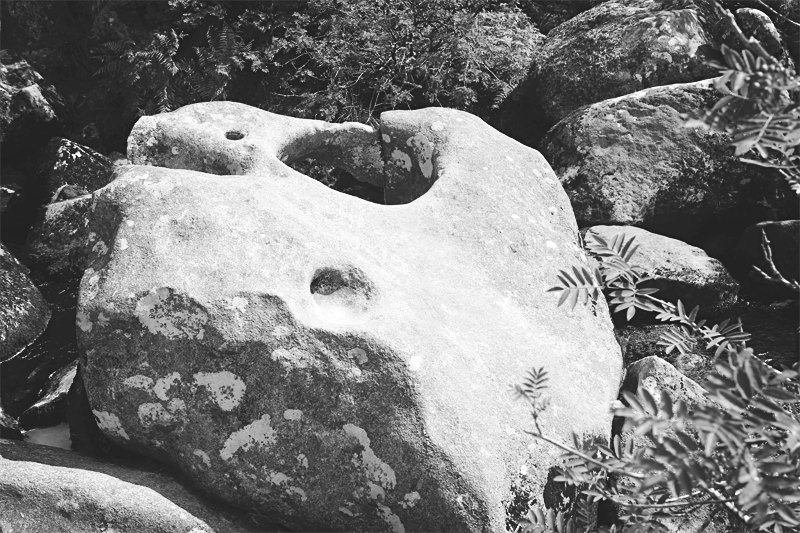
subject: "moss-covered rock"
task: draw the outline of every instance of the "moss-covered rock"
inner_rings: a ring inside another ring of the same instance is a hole
[[[557,121],[581,106],[655,86],[694,81],[710,77],[716,72],[706,64],[713,47],[714,39],[709,30],[713,17],[710,0],[611,0],[582,13],[559,26],[551,32],[538,56],[536,69],[528,83],[535,85],[533,93],[550,121]]]
[[[723,230],[737,233],[748,224],[776,216],[792,216],[797,210],[796,198],[780,176],[773,170],[743,163],[733,156],[729,135],[709,130],[685,127],[687,115],[706,108],[719,98],[710,80],[646,89],[633,94],[603,101],[577,110],[555,125],[542,141],[542,151],[560,178],[571,200],[579,225],[618,224],[639,226],[653,232],[691,242],[700,236]]]

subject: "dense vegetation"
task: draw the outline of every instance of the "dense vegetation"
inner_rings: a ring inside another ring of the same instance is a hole
[[[97,126],[113,131],[114,148],[122,150],[128,129],[139,116],[171,110],[192,102],[228,99],[291,115],[335,121],[353,120],[368,122],[387,109],[445,106],[463,109],[487,118],[524,76],[543,37],[531,17],[542,13],[536,3],[495,0],[311,0],[300,2],[258,2],[183,0],[160,2],[97,0],[75,8],[69,15],[82,22],[73,27],[58,55],[30,55],[32,62],[55,80],[88,79],[92,85],[82,102],[72,102],[74,109],[94,112],[99,101],[112,113]],[[565,449],[568,464],[561,479],[584,490],[570,517],[533,509],[522,529],[532,531],[595,531],[597,501],[613,501],[619,511],[618,530],[659,529],[663,519],[696,511],[701,506],[719,506],[750,525],[779,533],[800,526],[800,496],[796,483],[800,473],[800,429],[796,412],[786,405],[800,402],[796,373],[778,372],[757,360],[745,346],[749,337],[738,320],[711,324],[698,319],[699,310],[658,299],[647,285],[648,273],[629,266],[635,243],[623,240],[608,243],[595,239],[586,248],[597,260],[597,267],[563,271],[559,279],[560,304],[594,300],[604,291],[614,309],[630,318],[639,311],[655,312],[658,319],[674,325],[661,341],[666,351],[711,350],[717,370],[707,378],[708,403],[692,408],[668,396],[625,395],[626,405],[615,410],[628,431],[647,438],[648,445],[636,448],[618,438],[609,446],[586,450],[553,441],[537,427],[532,436]],[[723,46],[722,76],[717,82],[721,100],[698,123],[732,134],[736,153],[751,163],[777,167],[796,192],[800,193],[800,136],[799,77],[753,42],[739,52]],[[48,35],[48,15],[23,2],[6,2],[3,13],[30,20],[26,36],[6,35],[21,50],[65,35]],[[546,405],[546,372],[534,370],[518,390],[531,404],[534,422]],[[765,274],[794,289],[798,282],[776,271]],[[776,6],[788,11],[800,9],[787,1]]]
[[[754,356],[746,346],[749,337],[738,320],[711,324],[698,318],[699,306],[687,311],[680,300],[673,304],[653,296],[658,290],[647,286],[652,274],[630,263],[637,249],[634,239],[620,235],[610,242],[589,233],[585,247],[596,261],[594,268],[583,266],[561,271],[553,291],[561,294],[557,305],[595,302],[603,291],[615,312],[624,312],[628,321],[639,311],[656,313],[656,318],[671,325],[659,343],[667,353],[676,350],[684,353],[709,351],[716,364],[704,383],[706,399],[696,398],[695,403],[675,398],[663,389],[659,398],[641,386],[636,394],[623,390],[623,402],[612,411],[625,422],[610,444],[584,449],[576,435],[573,445],[566,445],[545,434],[537,421],[548,406],[546,369],[532,369],[515,391],[529,403],[534,425],[531,436],[563,450],[565,465],[557,479],[581,490],[568,512],[544,511],[534,504],[518,528],[525,533],[562,533],[675,531],[665,524],[682,522],[680,527],[700,532],[725,513],[751,529],[776,532],[795,531],[800,524],[800,424],[796,405],[800,403],[800,382],[796,370],[777,371]],[[599,525],[597,511],[599,502],[612,502],[617,515],[611,524]],[[711,512],[697,513],[703,508],[711,508]]]
[[[101,107],[114,112],[96,121],[103,134],[112,129],[116,148],[121,149],[128,129],[138,116],[170,110],[192,102],[228,99],[295,116],[336,121],[355,120],[367,122],[386,109],[449,106],[487,116],[526,73],[541,35],[515,2],[483,0],[314,0],[299,2],[262,2],[179,0],[148,2],[124,0],[100,0],[49,7],[51,11],[23,2],[6,2],[3,11],[22,26],[4,36],[2,47],[23,50],[41,47],[49,51],[24,54],[55,85],[92,80],[85,90],[87,98],[75,105],[90,114]],[[53,31],[65,45],[48,42]]]

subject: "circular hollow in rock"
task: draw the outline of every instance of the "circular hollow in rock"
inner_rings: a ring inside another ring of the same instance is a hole
[[[373,284],[360,269],[350,266],[342,268],[333,268],[329,267],[318,269],[313,276],[310,286],[311,295],[321,315],[328,321],[338,324],[346,324],[360,322],[366,319],[375,293]]]
[[[244,138],[245,134],[239,131],[235,130],[231,130],[225,133],[225,135],[227,139],[232,140],[240,140]]]

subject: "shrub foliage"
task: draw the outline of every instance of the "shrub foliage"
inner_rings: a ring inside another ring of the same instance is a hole
[[[800,523],[800,421],[789,405],[800,403],[800,382],[795,371],[778,372],[756,358],[746,344],[750,336],[742,331],[742,323],[726,321],[712,325],[698,318],[699,308],[687,311],[679,300],[675,305],[654,297],[656,289],[640,287],[650,279],[646,271],[629,264],[637,248],[634,241],[621,235],[609,242],[589,233],[585,247],[598,262],[595,268],[583,266],[559,272],[559,285],[550,290],[560,293],[559,304],[594,303],[604,291],[614,309],[632,319],[637,310],[655,312],[660,320],[675,324],[660,340],[666,351],[679,350],[714,349],[715,369],[706,379],[706,400],[692,406],[663,392],[657,398],[641,387],[637,394],[623,393],[624,402],[613,409],[614,415],[623,418],[625,442],[617,434],[609,446],[598,446],[591,450],[583,450],[576,435],[571,446],[545,435],[537,421],[548,406],[546,370],[532,369],[515,391],[530,405],[534,429],[528,433],[563,450],[564,465],[558,480],[582,489],[571,516],[532,506],[517,530],[529,533],[559,533],[669,531],[665,523],[690,516],[703,506],[714,509],[696,531],[702,531],[721,508],[734,515],[751,528],[779,533],[796,530]],[[604,500],[616,505],[618,521],[610,526],[597,525],[597,504]],[[634,436],[641,437],[635,447]]]
[[[307,2],[202,2],[195,0],[169,0],[162,26],[139,38],[102,42],[95,48],[100,65],[96,76],[110,89],[122,90],[129,108],[140,114],[162,112],[193,102],[221,99],[237,99],[275,111],[330,120],[367,120],[388,109],[447,106],[485,114],[524,77],[540,35],[522,12],[514,6],[480,0],[311,0]],[[259,87],[256,93],[246,87]]]
[[[721,75],[715,82],[715,87],[723,96],[700,120],[690,121],[690,125],[700,125],[732,134],[735,153],[744,162],[778,169],[793,190],[800,195],[800,79],[794,71],[769,54],[755,38],[745,38],[733,21],[732,28],[737,31],[744,48],[739,52],[725,45],[721,47],[723,61],[711,63],[720,70]],[[723,10],[724,15],[733,20],[731,13]]]

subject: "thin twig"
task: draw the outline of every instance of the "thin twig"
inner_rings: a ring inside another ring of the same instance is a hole
[[[542,440],[555,446],[566,452],[574,455],[607,471],[621,473],[632,478],[641,480],[645,479],[645,476],[641,474],[633,473],[628,472],[622,469],[613,468],[589,456],[584,453],[562,444],[540,433],[536,433],[531,431],[525,430],[525,432],[537,439]]]
[[[767,264],[766,269],[768,273],[757,266],[753,265],[753,269],[760,274],[765,281],[782,285],[794,291],[800,292],[800,283],[796,280],[789,280],[781,273],[774,263],[770,240],[768,238],[765,228],[761,227],[761,233],[762,237],[761,242],[761,247],[764,258]]]

